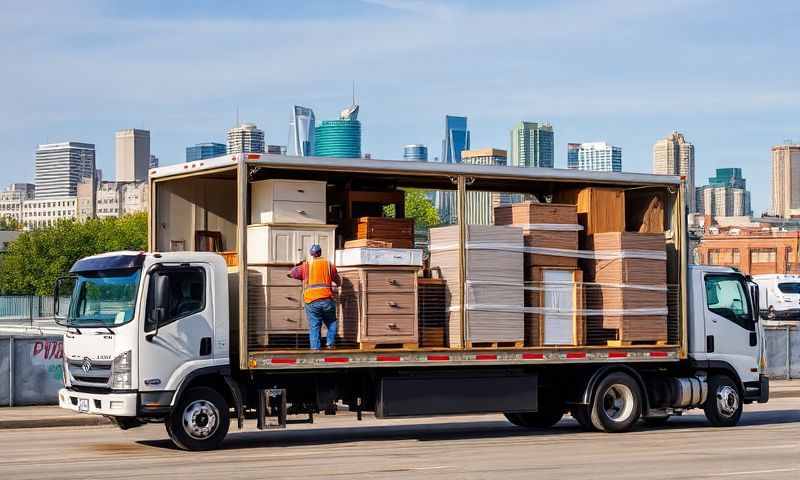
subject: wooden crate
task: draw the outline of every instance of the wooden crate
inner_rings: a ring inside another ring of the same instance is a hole
[[[547,229],[545,225],[577,225],[577,215],[575,205],[525,202],[494,207],[495,225],[513,225],[523,229],[524,243],[526,247],[533,247],[569,250],[577,250],[579,243],[579,232],[559,230],[557,228]],[[534,266],[551,266],[573,268],[577,268],[578,260],[576,256],[550,255],[534,253],[526,253],[524,259],[526,268]],[[535,225],[542,226],[534,229]]]
[[[377,240],[391,243],[393,248],[413,248],[414,242],[414,220],[402,218],[366,217],[357,218],[356,225],[356,237],[360,240]]]
[[[625,191],[620,188],[598,187],[587,187],[579,189],[571,189],[560,191],[556,194],[556,200],[562,203],[575,204],[577,213],[578,221],[584,228],[581,236],[607,232],[620,232],[625,231],[626,216],[625,211]]]
[[[465,304],[472,305],[466,312],[465,322],[469,335],[464,331],[460,309],[461,297],[459,269],[461,257],[458,247],[459,241],[459,226],[431,228],[431,269],[439,270],[446,283],[446,302],[448,309],[448,340],[451,348],[462,348],[469,344],[489,344],[500,342],[515,344],[524,340],[523,254],[519,251],[496,249],[469,249],[466,253],[465,275]],[[495,244],[522,245],[522,229],[505,226],[467,225],[467,242],[483,242]]]
[[[530,280],[526,285],[530,288],[525,293],[525,307],[536,308],[553,308],[558,305],[566,305],[567,314],[557,314],[526,312],[525,317],[525,346],[560,345],[584,345],[586,341],[585,330],[584,302],[582,285],[583,273],[580,269],[573,268],[547,267],[534,267],[528,271]],[[566,285],[547,283],[548,272],[563,272],[573,285]],[[572,332],[559,340],[547,330],[566,327]]]
[[[447,346],[447,328],[446,284],[444,280],[417,278],[418,289],[419,346],[425,348],[442,348]]]
[[[656,285],[666,285],[666,261],[665,256],[663,259],[637,258],[622,258],[587,260],[583,262],[587,281],[602,283],[621,284]],[[645,251],[657,253],[665,253],[665,239],[662,233],[609,232],[587,236],[587,245],[588,249],[598,252]]]

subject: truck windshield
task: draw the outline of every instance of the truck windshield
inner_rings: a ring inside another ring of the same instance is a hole
[[[131,321],[134,316],[136,299],[141,272],[137,269],[120,271],[104,272],[82,273],[77,276],[66,321],[66,326],[79,327],[113,327],[125,324]]]
[[[800,283],[794,282],[787,282],[783,283],[779,283],[778,288],[782,293],[787,294],[800,294]]]

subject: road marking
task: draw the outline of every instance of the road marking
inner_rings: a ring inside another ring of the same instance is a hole
[[[448,466],[445,465],[441,466],[432,466],[414,467],[408,469],[410,470],[428,470],[445,469],[456,468],[453,466]]]
[[[800,471],[800,467],[795,467],[791,468],[773,469],[765,470],[749,471],[729,472],[710,474],[702,475],[708,477],[718,477],[739,476],[760,474],[777,473],[782,473]]]

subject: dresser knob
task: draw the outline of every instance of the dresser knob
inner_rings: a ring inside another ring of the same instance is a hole
[[[388,301],[387,304],[388,306],[393,307],[398,307],[398,304],[396,302],[392,301]]]
[[[388,279],[387,282],[390,285],[398,285],[398,283],[396,279]]]
[[[306,211],[304,210],[296,210],[296,214],[297,213],[301,215],[306,215]]]
[[[398,327],[396,323],[391,323],[386,326],[391,329],[397,329]]]

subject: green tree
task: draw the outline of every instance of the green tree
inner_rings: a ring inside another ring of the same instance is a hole
[[[0,294],[29,294],[46,295],[51,294],[55,280],[60,276],[66,274],[75,261],[86,256],[112,251],[125,250],[145,250],[147,243],[147,217],[144,212],[119,218],[93,219],[83,222],[72,220],[64,220],[57,222],[54,226],[23,233],[19,238],[10,244],[7,251],[0,259]]]
[[[425,195],[424,190],[408,188],[404,189],[405,193],[405,218],[413,218],[415,221],[415,226],[421,228],[425,228],[438,225],[441,221],[438,212],[432,203]],[[396,213],[394,205],[390,205],[384,208],[384,214],[388,217],[395,217]]]
[[[18,221],[11,217],[0,217],[0,231],[20,230],[20,226]]]

